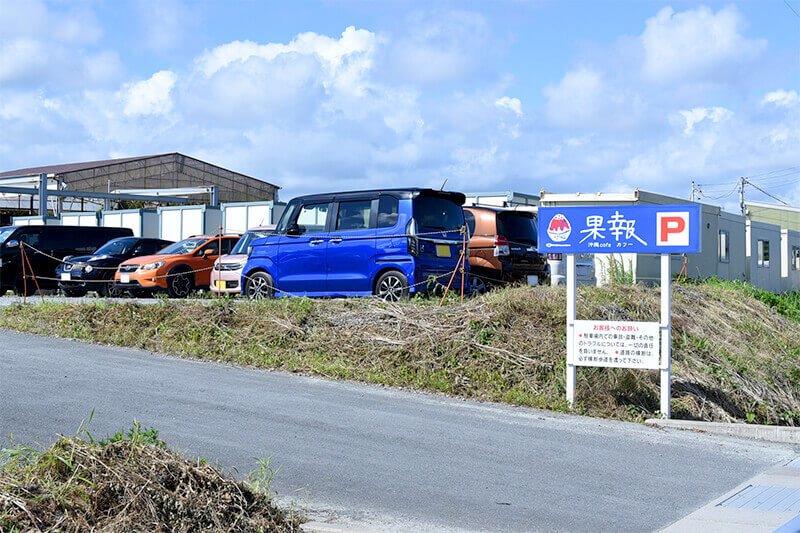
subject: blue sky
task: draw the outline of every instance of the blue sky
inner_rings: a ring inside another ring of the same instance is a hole
[[[449,189],[474,190],[620,191],[635,188],[686,196],[692,179],[703,184],[708,199],[731,207],[736,199],[729,194],[738,175],[755,176],[763,187],[793,202],[800,200],[800,131],[800,21],[787,4],[800,13],[800,0],[758,0],[738,2],[580,1],[516,0],[441,2],[344,0],[308,1],[149,2],[0,0],[0,168],[174,151],[180,151],[282,185],[283,200],[297,194],[329,190],[402,185],[439,186],[446,177]]]

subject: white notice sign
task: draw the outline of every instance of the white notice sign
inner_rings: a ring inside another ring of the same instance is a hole
[[[573,352],[573,364],[581,366],[591,366],[625,368],[652,369],[659,369],[659,323],[655,322],[588,321],[576,320],[574,323]]]

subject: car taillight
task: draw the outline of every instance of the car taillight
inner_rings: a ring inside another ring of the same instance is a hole
[[[547,258],[548,260],[557,261],[561,261],[562,259],[562,254],[558,253],[549,253],[547,254]]]
[[[495,257],[506,256],[510,255],[510,250],[508,240],[505,236],[498,235],[494,237],[494,247],[493,254]]]
[[[419,253],[419,242],[416,236],[416,224],[413,218],[408,222],[406,227],[407,241],[407,253],[412,256],[416,257]]]

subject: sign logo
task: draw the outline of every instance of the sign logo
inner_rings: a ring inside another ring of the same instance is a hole
[[[550,224],[547,228],[547,233],[554,242],[562,242],[566,241],[572,231],[572,226],[569,225],[569,221],[564,215],[560,214],[555,215],[550,220]]]
[[[690,237],[689,212],[657,212],[657,227],[656,225],[657,238],[656,242],[657,246],[688,246]]]

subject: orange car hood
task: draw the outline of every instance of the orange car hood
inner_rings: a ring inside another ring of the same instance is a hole
[[[120,264],[122,265],[131,264],[143,264],[152,263],[158,261],[174,259],[184,254],[164,254],[162,255],[158,255],[140,256],[129,259]]]

